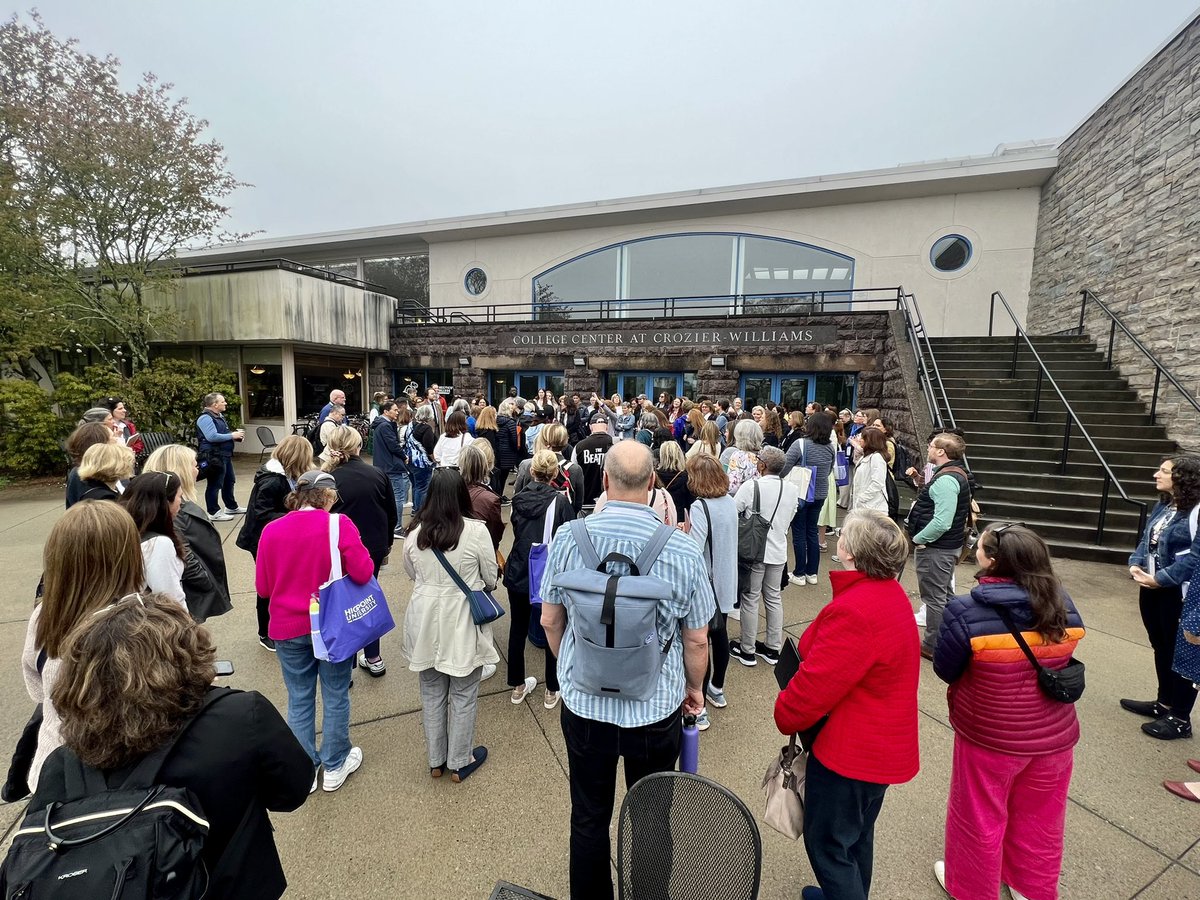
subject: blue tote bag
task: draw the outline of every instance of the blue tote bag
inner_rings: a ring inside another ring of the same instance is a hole
[[[380,638],[395,628],[395,623],[382,590],[376,578],[372,577],[364,584],[357,584],[347,575],[343,575],[340,552],[338,547],[340,514],[330,514],[329,545],[331,564],[329,580],[320,587],[317,616],[320,634],[314,634],[314,656],[336,663],[350,659],[367,644]]]
[[[850,479],[848,458],[844,450],[838,449],[835,456],[835,464],[834,468],[835,478],[835,482],[838,487],[843,487],[849,484]]]
[[[528,580],[530,603],[535,608],[531,616],[528,631],[528,638],[538,649],[547,649],[548,640],[540,619],[540,610],[542,602],[541,593],[548,557],[553,528],[555,510],[558,497],[554,497],[546,509],[542,541],[531,546],[528,559]]]

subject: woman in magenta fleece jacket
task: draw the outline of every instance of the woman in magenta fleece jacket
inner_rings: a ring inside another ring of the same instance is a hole
[[[256,584],[258,595],[269,598],[269,637],[274,640],[288,694],[288,724],[313,761],[314,768],[324,767],[323,788],[335,792],[362,763],[362,749],[351,746],[349,735],[349,691],[354,662],[353,657],[337,664],[314,658],[309,615],[311,598],[330,577],[331,561],[329,550],[330,509],[337,500],[336,482],[327,472],[311,471],[302,475],[285,501],[289,513],[267,525],[260,540],[256,562]],[[338,543],[343,571],[356,583],[365,584],[373,575],[373,563],[352,520],[338,515]],[[315,698],[317,681],[321,684],[323,711],[321,750],[316,747]],[[317,781],[315,773],[312,790],[316,791]]]

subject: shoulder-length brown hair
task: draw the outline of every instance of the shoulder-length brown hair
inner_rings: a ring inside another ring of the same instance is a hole
[[[476,430],[477,434],[481,430],[497,430],[497,413],[494,407],[487,405],[480,410],[476,418]]]
[[[145,586],[144,566],[138,531],[131,516],[121,505],[108,501],[83,500],[73,505],[54,526],[46,542],[43,553],[44,587],[35,639],[36,645],[51,658],[59,658],[63,639],[79,620],[116,599]]]
[[[80,621],[64,641],[61,670],[50,697],[60,718],[63,742],[87,764],[105,770],[121,767],[164,744],[198,711],[215,676],[213,643],[207,630],[193,622],[183,607],[161,593],[129,597]]]
[[[1027,593],[1034,619],[1033,626],[1046,643],[1057,643],[1066,639],[1067,613],[1061,583],[1053,570],[1048,546],[1038,534],[1024,525],[992,525],[981,534],[980,543],[986,556],[991,559],[991,563],[977,573],[977,577],[987,576],[1011,579]]]
[[[719,498],[727,495],[729,490],[729,478],[717,458],[706,454],[698,454],[688,459],[685,467],[689,492],[698,498]]]

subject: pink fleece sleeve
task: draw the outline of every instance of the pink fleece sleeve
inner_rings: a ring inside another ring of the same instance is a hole
[[[373,576],[374,570],[373,562],[360,537],[359,531],[349,517],[341,515],[339,525],[339,549],[341,554],[343,571],[357,584],[363,584]]]

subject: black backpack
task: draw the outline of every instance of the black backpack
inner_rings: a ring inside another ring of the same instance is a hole
[[[115,900],[195,900],[207,893],[210,877],[201,854],[210,828],[197,799],[189,789],[156,784],[160,770],[179,739],[202,713],[233,690],[210,690],[200,711],[168,743],[141,759],[119,787],[110,790],[101,772],[81,762],[75,754],[63,747],[67,801],[27,813],[0,870],[0,895],[9,900],[52,896],[58,900],[92,900],[111,897]]]
[[[321,440],[320,436],[320,432],[323,422],[316,421],[306,429],[304,437],[309,441],[313,448],[314,457],[318,457],[324,451],[324,445]]]

